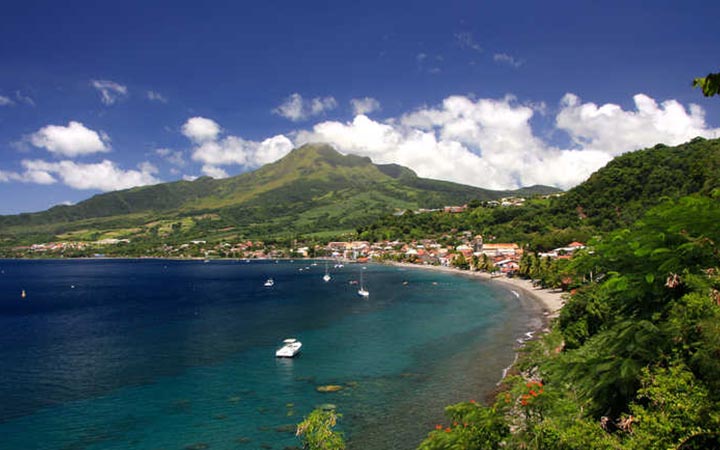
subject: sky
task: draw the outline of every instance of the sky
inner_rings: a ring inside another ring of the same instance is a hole
[[[40,211],[59,204],[73,204],[103,192],[208,175],[217,178],[238,175],[274,161],[306,142],[328,142],[341,152],[369,156],[375,163],[397,163],[413,169],[420,176],[494,189],[508,189],[540,184],[571,188],[619,154],[659,144],[676,145],[698,136],[720,138],[720,98],[706,98],[690,86],[693,78],[720,71],[718,55],[720,2],[636,1],[425,1],[226,1],[59,2],[29,1],[4,3],[0,20],[0,214]]]

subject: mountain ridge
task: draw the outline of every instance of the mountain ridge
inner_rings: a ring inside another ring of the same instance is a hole
[[[221,228],[234,227],[242,236],[259,236],[280,232],[309,233],[315,231],[338,229],[351,229],[371,218],[397,210],[465,203],[473,199],[490,200],[507,196],[555,193],[560,189],[541,186],[508,191],[495,191],[444,181],[421,178],[411,169],[395,164],[376,165],[367,157],[341,154],[327,144],[305,144],[279,160],[265,165],[254,171],[223,179],[204,177],[191,181],[183,180],[138,187],[95,195],[75,205],[55,206],[45,211],[0,217],[0,236],[13,237],[18,235],[45,234],[49,238],[86,228],[95,228],[95,234],[106,235],[109,229],[147,227],[151,222],[180,221],[188,217],[215,215],[216,225]]]

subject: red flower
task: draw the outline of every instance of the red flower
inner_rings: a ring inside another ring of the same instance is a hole
[[[452,430],[448,427],[449,428],[445,428],[445,432],[448,433],[452,432],[450,431]]]
[[[470,403],[475,404],[476,402],[473,398],[472,400],[471,398]]]
[[[435,427],[436,430],[440,430],[444,427],[442,425],[438,424]]]

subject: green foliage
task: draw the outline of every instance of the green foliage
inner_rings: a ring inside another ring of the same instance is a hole
[[[467,450],[476,450],[497,448],[501,441],[509,435],[509,428],[502,412],[496,408],[487,408],[472,401],[470,402],[460,403],[447,407],[445,412],[450,422],[449,426],[438,425],[419,446],[420,450],[460,449]]]
[[[643,369],[642,387],[638,392],[637,400],[630,407],[635,419],[635,425],[629,438],[628,447],[638,449],[663,448],[676,448],[692,436],[717,433],[720,428],[720,411],[717,404],[713,402],[708,390],[683,363],[678,363],[666,368],[656,366]]]
[[[458,253],[454,259],[453,258],[452,265],[455,267],[462,270],[468,270],[470,266],[470,264],[467,260],[462,253]]]
[[[341,432],[333,431],[336,425],[338,420],[341,416],[333,410],[315,409],[298,425],[296,435],[300,438],[304,449],[311,450],[345,450],[345,444]]]
[[[692,87],[700,87],[702,91],[704,96],[709,97],[720,94],[720,73],[711,73],[704,77],[700,77],[693,80]]]
[[[720,186],[720,140],[708,140],[696,138],[689,142],[675,147],[669,147],[659,144],[652,148],[632,152],[616,157],[602,169],[595,173],[585,182],[569,191],[550,206],[551,214],[558,215],[557,224],[582,222],[602,230],[610,230],[620,226],[627,226],[639,219],[646,210],[660,203],[666,197],[676,198],[696,193],[707,195]]]
[[[506,379],[507,390],[499,394],[493,407],[484,409],[486,415],[500,414],[505,425],[514,430],[484,446],[469,448],[546,449],[680,449],[718,448],[720,423],[720,249],[720,200],[696,195],[662,202],[631,226],[603,236],[592,243],[590,250],[578,254],[567,266],[550,269],[550,263],[528,253],[521,259],[520,272],[539,280],[543,273],[554,271],[583,281],[565,306],[552,332],[524,349],[517,367],[525,376]],[[475,436],[449,426],[432,432],[420,448],[464,448]]]
[[[575,295],[562,312],[559,324],[566,339],[568,351],[564,357],[563,371],[567,380],[575,384],[590,401],[593,414],[618,414],[625,411],[639,388],[642,371],[649,365],[678,358],[689,366],[700,380],[715,386],[720,367],[716,361],[720,345],[720,331],[716,324],[720,313],[715,299],[718,286],[717,276],[712,275],[720,264],[716,242],[720,242],[720,202],[704,197],[686,197],[654,208],[632,228],[615,232],[596,245],[594,254],[585,256],[584,267],[595,267],[605,275],[602,281],[588,286]]]

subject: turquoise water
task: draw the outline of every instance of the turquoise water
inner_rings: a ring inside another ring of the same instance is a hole
[[[513,359],[516,340],[540,325],[532,303],[481,281],[451,274],[368,265],[363,278],[372,294],[368,300],[360,299],[350,281],[358,279],[362,266],[353,264],[331,272],[333,279],[325,284],[323,263],[313,266],[308,262],[195,262],[128,260],[93,260],[85,261],[0,261],[0,358],[0,435],[5,449],[84,449],[285,448],[299,445],[293,427],[318,404],[333,403],[343,415],[341,426],[352,449],[412,449],[442,417],[443,407],[450,402],[484,398]],[[292,360],[274,359],[274,350],[285,337],[298,337],[304,344],[301,356]],[[338,393],[317,393],[316,386],[335,383],[346,387]],[[275,278],[274,288],[262,287],[267,277]],[[28,298],[19,298],[24,288]]]

